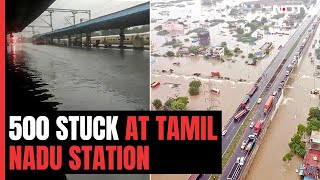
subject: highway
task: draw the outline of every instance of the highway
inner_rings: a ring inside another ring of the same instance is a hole
[[[306,18],[289,40],[283,46],[280,50],[277,55],[266,69],[262,75],[257,82],[258,88],[254,95],[250,97],[250,99],[246,106],[252,109],[256,103],[258,99],[262,94],[267,87],[269,82],[273,76],[276,72],[282,61],[303,32],[306,27],[310,26],[313,18]],[[276,79],[275,79],[274,83],[269,89],[268,93],[263,97],[261,102],[258,107],[257,111],[252,115],[252,121],[256,122],[264,117],[263,112],[264,105],[266,102],[270,94],[272,95],[273,91],[278,89],[279,83],[283,80],[283,76],[285,76],[285,67],[290,64],[294,53],[292,55],[286,63]],[[244,120],[249,113],[241,117],[238,122],[231,119],[225,127],[227,131],[226,135],[222,137],[222,152],[224,156],[224,154],[238,131]],[[225,167],[221,176],[220,179],[225,180],[233,166],[236,161],[237,157],[245,156],[244,152],[240,148],[241,144],[243,140],[247,139],[248,135],[252,134],[252,130],[248,127],[235,150],[228,163]],[[210,179],[209,173],[205,175],[200,177],[199,180],[206,180]],[[300,45],[299,43],[296,49],[292,52],[295,52],[299,49]],[[278,47],[274,47],[274,50],[278,51]],[[304,39],[302,37],[300,43]],[[243,94],[243,99],[245,96]]]
[[[278,90],[280,82],[287,79],[286,72],[286,67],[291,64],[295,53],[299,50],[303,40],[307,34],[307,33],[310,28],[311,22],[313,22],[313,18],[307,18],[304,22],[293,36],[288,42],[283,49],[274,60],[274,61],[268,69],[267,80],[261,82],[260,87],[266,87],[277,69],[282,62],[285,57],[290,49],[295,43],[295,42],[307,26],[308,29],[299,42],[297,46],[294,50],[292,54],[285,63],[274,80],[270,86],[266,91],[266,93],[263,97],[261,103],[257,105],[257,108],[252,117],[252,121],[256,123],[258,121],[265,118],[263,112],[264,106],[269,96],[272,96],[273,92],[276,91],[278,92],[273,101],[273,107],[277,102],[281,94]],[[241,144],[244,140],[248,139],[248,136],[253,133],[253,129],[247,128],[239,142],[235,150],[229,160],[223,172],[219,179],[226,180],[233,166],[236,161],[237,157],[245,156],[246,160],[248,155],[246,151],[240,149]],[[241,170],[232,178],[236,179],[239,177]],[[308,43],[304,50],[308,47]],[[264,89],[266,88],[261,88]]]

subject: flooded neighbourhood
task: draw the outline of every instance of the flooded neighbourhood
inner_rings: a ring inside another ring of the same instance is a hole
[[[241,1],[223,0],[213,1],[209,0],[189,1],[176,0],[166,1],[157,0],[152,2],[151,29],[152,40],[151,49],[151,102],[153,110],[176,110],[177,106],[172,106],[172,101],[178,101],[182,102],[181,97],[187,97],[188,102],[180,109],[195,110],[222,110],[222,125],[226,126],[244,98],[259,78],[267,75],[265,71],[289,40],[294,35],[298,28],[308,17],[307,10],[312,4],[303,4],[306,15],[300,17],[302,9],[296,14],[281,13],[282,6],[270,1]],[[310,108],[319,104],[319,97],[309,93],[316,88],[320,88],[320,79],[316,77],[316,68],[320,63],[315,54],[315,49],[319,48],[320,43],[308,46],[299,66],[291,75],[284,89],[283,99],[277,112],[260,147],[246,179],[299,179],[300,177],[296,171],[302,163],[302,158],[295,156],[289,163],[282,160],[283,156],[290,151],[288,144],[300,123],[305,124]],[[152,180],[177,179],[187,179],[190,175],[157,175],[152,175]],[[192,89],[191,84],[197,84],[198,81],[202,82],[197,90]],[[319,39],[319,29],[311,42]],[[160,105],[156,101],[161,101]],[[289,3],[284,1],[283,4]]]

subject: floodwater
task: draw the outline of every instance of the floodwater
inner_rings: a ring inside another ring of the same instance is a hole
[[[22,44],[16,44],[15,49],[16,57],[13,63],[16,67],[32,76],[32,80],[41,81],[43,85],[38,89],[45,89],[52,97],[45,101],[51,101],[58,102],[57,110],[145,110],[149,109],[149,100],[147,95],[149,91],[148,83],[149,85],[149,51],[108,49],[99,49],[93,48],[91,49],[71,48],[43,45],[36,45],[26,43]]]
[[[311,52],[314,57],[316,47],[318,49],[320,45],[318,42],[315,48],[310,45],[308,50],[300,64],[300,66],[295,70],[293,75],[290,78],[284,92],[284,99],[277,112],[270,126],[262,144],[261,145],[249,172],[248,180],[254,180],[258,178],[259,180],[282,179],[298,180],[300,179],[299,175],[294,171],[299,168],[302,162],[302,158],[295,156],[291,162],[283,162],[282,158],[286,153],[290,151],[288,144],[292,136],[296,133],[298,124],[302,124],[306,125],[308,115],[310,107],[319,106],[319,97],[315,95],[310,95],[310,91],[315,88],[320,88],[320,79],[313,76],[315,66],[320,64],[320,60],[315,60],[314,65],[310,61],[309,52]],[[313,43],[315,39],[319,40],[320,27],[311,42]]]
[[[206,59],[200,56],[194,57],[151,57],[151,82],[158,81],[162,84],[151,92],[152,96],[151,101],[158,98],[164,102],[170,97],[185,96],[189,97],[188,109],[193,110],[203,110],[208,109],[223,110],[223,126],[233,114],[245,95],[251,88],[256,80],[260,77],[272,60],[279,52],[278,47],[286,42],[294,32],[295,29],[286,32],[290,35],[278,36],[280,35],[264,35],[264,38],[257,41],[255,45],[247,43],[237,42],[236,38],[231,35],[226,27],[228,23],[221,23],[212,27],[208,27],[210,33],[212,46],[218,45],[222,42],[226,42],[229,49],[233,49],[237,46],[244,52],[237,57],[234,56],[230,58],[224,56],[225,62],[215,59]],[[193,35],[185,35],[186,32],[204,24],[206,19],[223,19],[227,21],[236,21],[235,17],[227,16],[222,18],[221,15],[227,15],[231,9],[221,12],[228,4],[231,8],[237,4],[233,1],[227,1],[217,2],[217,4],[212,6],[205,6],[201,5],[201,1],[192,1],[188,2],[184,2],[162,8],[163,4],[152,4],[155,13],[152,14],[152,20],[151,29],[174,17],[181,21],[185,21],[189,23],[188,28],[178,35],[174,34],[176,39],[178,39],[185,45],[199,45],[189,42],[184,42],[184,39],[189,38]],[[243,58],[241,56],[256,52],[265,42],[272,42],[274,47],[266,57],[258,61],[256,66],[246,65],[247,57]],[[171,40],[172,33],[165,36],[157,35],[157,31],[151,31],[152,35],[152,40],[154,44],[153,53],[162,55],[169,50],[177,52],[177,48],[173,48],[170,46],[162,46],[166,41]],[[192,97],[188,95],[188,84],[194,79],[201,80],[202,84],[199,95]],[[250,13],[243,17],[249,21],[258,17],[263,17],[262,12]],[[211,77],[211,72],[220,72],[220,75],[228,80],[215,79]],[[210,88],[216,88],[222,91],[220,95],[211,94],[207,93]],[[165,11],[169,11],[169,16],[165,16],[158,13]],[[201,73],[200,77],[191,76],[195,73]],[[186,7],[177,7],[183,3]],[[172,64],[177,62],[181,64],[177,66]],[[174,71],[171,74],[170,69]],[[192,23],[196,21],[200,23]],[[221,11],[218,14],[217,10]],[[271,14],[266,15],[271,17]]]

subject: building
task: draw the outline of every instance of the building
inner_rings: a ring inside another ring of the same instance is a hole
[[[259,48],[260,50],[265,51],[268,49],[271,50],[273,47],[273,43],[271,42],[266,42],[263,46]]]
[[[210,33],[207,31],[202,31],[204,32],[199,32],[198,35],[199,45],[206,46],[210,44]]]
[[[169,32],[176,31],[182,31],[184,30],[184,26],[183,25],[178,23],[175,21],[170,20],[168,21],[167,21],[162,25],[163,29]]]
[[[304,177],[304,180],[315,180],[319,178],[320,176],[320,151],[310,149],[306,154],[303,160],[303,163],[300,168],[300,173],[298,174]]]
[[[224,56],[224,47],[215,47],[213,48],[208,48],[206,54],[206,56],[210,56],[214,58],[220,58]]]
[[[180,55],[184,55],[189,54],[189,48],[185,46],[183,46],[178,49],[178,54]]]
[[[254,58],[259,59],[261,59],[265,57],[266,56],[266,52],[264,51],[259,51],[255,53],[254,54]]]
[[[309,142],[310,146],[310,149],[316,150],[320,151],[320,132],[318,131],[312,131],[311,134]]]

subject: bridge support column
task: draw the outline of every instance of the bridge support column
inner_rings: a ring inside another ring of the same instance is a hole
[[[120,48],[124,48],[124,43],[125,37],[124,32],[124,28],[120,28],[120,45],[119,46]]]
[[[82,42],[83,44],[82,39],[82,33],[80,33],[80,47],[82,47]]]
[[[91,48],[91,33],[86,33],[86,44],[87,48]]]
[[[68,35],[68,45],[70,48],[71,44],[71,35]]]
[[[58,36],[58,47],[60,44],[60,38]]]
[[[50,40],[50,44],[53,45],[53,37],[51,37]]]

